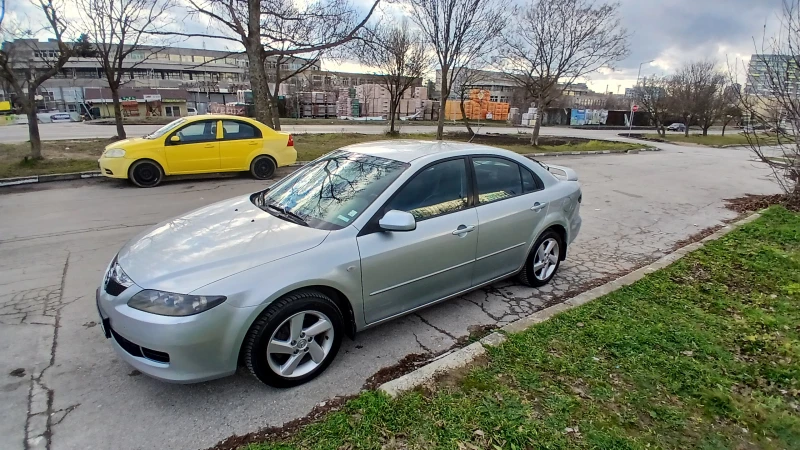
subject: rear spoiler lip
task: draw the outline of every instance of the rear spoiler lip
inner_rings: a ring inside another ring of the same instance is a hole
[[[579,179],[577,172],[570,168],[564,166],[554,165],[547,164],[548,171],[555,176],[560,179],[566,181],[578,181]],[[559,173],[553,173],[555,172],[561,172]]]

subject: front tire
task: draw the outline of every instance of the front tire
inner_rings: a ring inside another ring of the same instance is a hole
[[[562,254],[566,249],[565,245],[560,235],[556,232],[552,230],[548,230],[539,237],[526,261],[522,271],[519,275],[519,280],[523,283],[532,287],[540,287],[549,283],[555,275],[560,265]]]
[[[304,290],[283,297],[273,302],[255,322],[245,338],[243,352],[244,362],[251,374],[267,385],[280,388],[296,386],[307,382],[319,375],[329,366],[338,352],[344,330],[344,321],[341,313],[333,301],[325,295],[315,290]]]
[[[131,182],[135,185],[142,188],[146,188],[158,186],[164,178],[164,174],[163,170],[159,164],[153,161],[147,160],[139,160],[132,164],[129,170],[128,177]]]
[[[273,177],[276,169],[276,164],[270,157],[262,155],[254,159],[251,164],[250,172],[252,177],[259,180],[266,180]]]

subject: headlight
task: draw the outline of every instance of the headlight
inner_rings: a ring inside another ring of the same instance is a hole
[[[196,314],[207,310],[217,306],[226,300],[226,296],[200,296],[179,294],[154,290],[143,290],[135,295],[128,301],[127,305],[132,308],[155,314],[169,316],[187,316]]]
[[[108,158],[120,158],[124,157],[126,153],[124,149],[118,148],[113,148],[106,150],[103,155],[104,156]]]
[[[131,278],[126,274],[118,263],[116,255],[110,266],[107,273],[105,283],[107,284],[108,280],[112,280],[126,289],[134,284]]]

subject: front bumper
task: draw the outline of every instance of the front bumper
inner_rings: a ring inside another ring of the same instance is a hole
[[[237,368],[239,350],[244,336],[252,320],[253,308],[237,308],[224,303],[207,311],[192,316],[180,317],[161,316],[137,310],[127,306],[127,300],[142,289],[134,284],[115,298],[99,287],[96,293],[97,307],[106,335],[119,355],[132,366],[147,375],[164,381],[180,383],[200,382],[233,374]]]
[[[128,179],[128,170],[134,161],[132,159],[120,158],[108,158],[102,157],[98,159],[98,161],[100,167],[100,171],[103,176],[114,178]]]

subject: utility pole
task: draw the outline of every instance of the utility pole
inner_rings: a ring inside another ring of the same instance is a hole
[[[629,130],[629,137],[631,136],[633,121],[635,110],[634,112],[635,96],[631,101],[630,113]],[[644,62],[640,63],[634,88],[634,93],[639,84],[639,81],[643,64],[653,62],[654,60]]]

